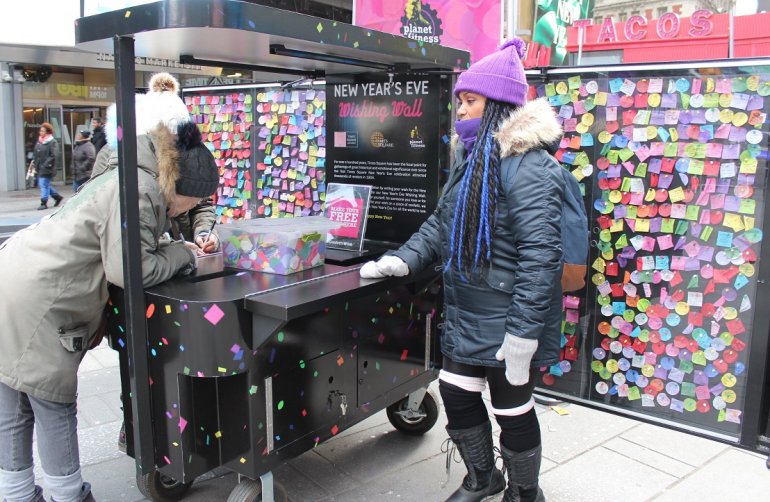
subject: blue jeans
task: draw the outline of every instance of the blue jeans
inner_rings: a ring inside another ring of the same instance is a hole
[[[39,177],[38,183],[40,190],[40,198],[47,200],[51,196],[55,196],[59,195],[59,194],[52,185],[50,177]]]
[[[82,485],[80,474],[79,451],[77,433],[77,407],[75,402],[65,404],[38,399],[0,383],[0,473],[0,495],[18,491],[20,486],[4,486],[4,481],[13,478],[13,474],[33,468],[33,428],[37,429],[38,445],[38,452],[44,473],[50,486],[56,485],[66,493],[79,493]],[[34,492],[34,477],[30,476],[25,483]],[[72,500],[68,497],[52,493],[57,500]],[[68,484],[73,486],[62,486]]]

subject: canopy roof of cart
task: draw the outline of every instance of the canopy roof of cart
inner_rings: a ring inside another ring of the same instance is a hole
[[[227,0],[165,0],[81,18],[76,21],[76,40],[80,48],[96,52],[112,52],[114,35],[134,36],[136,56],[178,60],[184,63],[233,67],[232,63],[251,66],[254,71],[290,75],[315,72],[334,73],[354,73],[389,70],[449,70],[467,68],[469,61],[469,52],[420,42],[408,38],[362,28],[343,23],[256,4]]]

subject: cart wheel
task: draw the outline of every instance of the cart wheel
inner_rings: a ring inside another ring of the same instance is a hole
[[[136,480],[137,486],[142,495],[151,500],[157,502],[175,502],[182,499],[192,484],[193,482],[183,483],[165,475],[155,469],[154,471],[143,475],[138,473]]]
[[[387,415],[390,422],[396,429],[405,434],[412,435],[423,435],[433,427],[438,419],[439,411],[438,401],[433,390],[429,389],[426,393],[424,398],[418,409],[418,416],[412,417],[408,417],[404,414],[408,407],[408,396],[393,404],[387,408]]]
[[[262,501],[262,489],[261,482],[248,479],[245,479],[235,486],[228,497],[226,502],[257,502]],[[287,502],[288,498],[287,494],[283,486],[279,482],[273,481],[274,491],[274,498],[275,502]]]

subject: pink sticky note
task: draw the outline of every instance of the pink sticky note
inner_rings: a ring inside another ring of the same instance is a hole
[[[224,312],[218,307],[215,303],[212,307],[211,306],[203,317],[213,325],[217,325],[224,316]]]

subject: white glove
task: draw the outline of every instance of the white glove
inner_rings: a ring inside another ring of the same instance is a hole
[[[387,255],[376,261],[368,261],[360,270],[360,276],[367,279],[382,278],[390,276],[406,276],[409,272],[408,265],[402,260],[395,256]]]
[[[512,386],[520,386],[526,384],[529,380],[530,365],[532,358],[538,347],[538,341],[517,337],[506,333],[503,343],[494,357],[499,361],[505,361],[506,365],[505,377]]]
[[[409,269],[407,264],[403,260],[396,256],[391,255],[387,255],[380,258],[376,263],[377,270],[384,276],[390,276],[401,277],[409,274]]]
[[[376,261],[369,261],[362,266],[360,270],[360,278],[371,279],[380,278],[385,277],[377,270]]]

